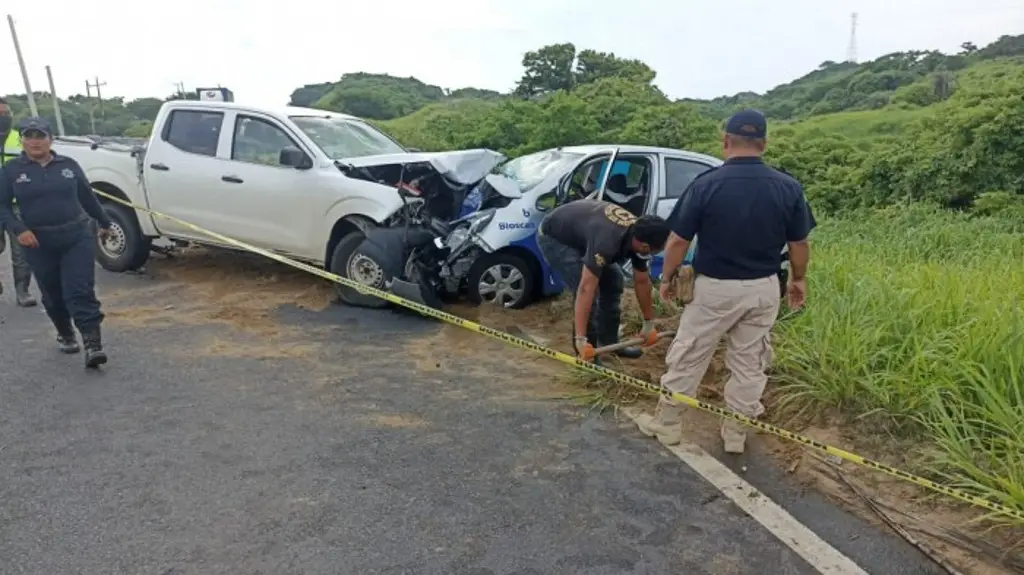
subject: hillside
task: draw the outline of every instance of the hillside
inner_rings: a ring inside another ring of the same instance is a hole
[[[426,84],[415,78],[399,78],[384,74],[359,73],[346,74],[336,83],[309,84],[294,90],[290,98],[289,105],[332,110],[374,120],[387,120],[410,114],[432,103],[470,98],[481,99],[492,99],[502,96],[497,92],[472,88],[447,90],[437,86]]]
[[[966,42],[960,54],[946,56],[936,52],[894,53],[863,64],[825,62],[819,69],[761,95],[750,93],[707,101],[670,101],[654,84],[655,72],[638,62],[624,61],[603,68],[609,72],[583,75],[571,65],[569,45],[550,46],[525,56],[520,97],[485,100],[466,99],[431,103],[407,116],[379,124],[407,145],[429,150],[488,147],[514,155],[556,146],[601,141],[656,145],[718,154],[720,120],[743,106],[759,107],[776,120],[770,131],[769,159],[800,178],[817,210],[828,213],[914,200],[925,200],[949,207],[977,206],[985,211],[1020,202],[1024,194],[1024,110],[1019,89],[1024,83],[1024,36],[1006,36],[981,50]],[[651,71],[639,76],[638,68]],[[604,55],[614,64],[614,55]]]
[[[947,206],[969,207],[984,195],[980,207],[989,210],[1018,201],[1024,192],[1021,130],[1024,36],[1006,36],[983,48],[965,42],[957,55],[918,51],[890,54],[862,64],[826,62],[806,75],[762,94],[746,93],[706,100],[671,100],[656,87],[656,72],[644,63],[566,44],[552,44],[524,54],[522,77],[511,95],[472,88],[450,90],[414,79],[367,73],[347,73],[337,82],[304,85],[292,92],[290,103],[349,113],[374,120],[406,145],[428,150],[488,147],[514,155],[554,146],[601,141],[657,145],[717,153],[720,121],[738,108],[752,106],[764,110],[773,120],[769,158],[801,179],[816,207],[824,213],[889,204],[907,199],[928,200]],[[146,136],[163,98],[144,98],[126,102],[120,98],[98,99],[77,95],[60,102],[67,133]],[[29,114],[24,96],[7,96],[16,118]],[[52,101],[46,93],[35,94],[41,114],[53,118]]]

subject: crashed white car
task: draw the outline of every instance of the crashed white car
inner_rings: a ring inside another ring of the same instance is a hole
[[[78,161],[95,189],[206,229],[305,262],[342,272],[360,238],[368,229],[387,224],[403,210],[404,203],[394,184],[402,178],[387,171],[417,165],[421,171],[431,169],[468,185],[480,180],[504,157],[487,149],[435,154],[411,152],[368,123],[351,116],[312,109],[286,107],[275,109],[252,107],[232,102],[179,100],[165,103],[159,112],[147,145],[134,147],[79,138],[57,138],[53,150]],[[125,271],[140,268],[147,262],[155,238],[220,246],[220,242],[169,219],[151,216],[100,197],[114,224],[111,237],[98,241],[97,260],[108,271]],[[380,178],[366,178],[368,167]]]

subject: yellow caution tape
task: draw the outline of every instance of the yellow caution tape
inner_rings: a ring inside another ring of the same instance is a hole
[[[375,296],[447,323],[497,339],[506,343],[544,355],[562,363],[596,374],[611,380],[645,390],[654,394],[663,395],[679,403],[729,419],[859,465],[877,470],[894,477],[1001,515],[1024,522],[1024,512],[1010,507],[925,478],[787,430],[681,394],[663,389],[646,381],[581,360],[576,357],[415,302],[398,297],[392,293],[367,286],[317,267],[309,265],[200,227],[166,214],[133,204],[115,196],[93,189],[98,195],[141,212],[169,220],[231,246],[260,255],[356,290],[363,294]]]

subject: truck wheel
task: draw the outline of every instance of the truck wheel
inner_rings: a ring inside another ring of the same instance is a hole
[[[379,289],[386,290],[385,283],[388,278],[379,263],[374,261],[364,254],[358,254],[354,253],[366,237],[363,233],[355,231],[343,236],[334,249],[331,259],[330,271],[338,276]],[[336,288],[340,299],[348,305],[373,308],[383,308],[389,305],[387,301],[372,295],[361,294],[357,290],[338,284]]]
[[[152,243],[152,239],[143,235],[133,210],[117,204],[104,203],[102,205],[112,222],[110,238],[103,240],[96,237],[96,259],[103,269],[113,272],[121,272],[137,270],[145,265],[149,257]]]
[[[471,302],[475,304],[488,303],[511,309],[521,309],[529,304],[535,291],[535,274],[527,261],[519,256],[508,253],[485,254],[471,266],[467,279],[467,294]]]

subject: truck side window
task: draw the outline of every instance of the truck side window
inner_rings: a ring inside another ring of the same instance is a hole
[[[250,116],[238,115],[235,121],[231,155],[232,160],[255,163],[273,166],[280,166],[280,153],[282,149],[289,147],[297,147],[285,132],[273,124],[262,119]]]
[[[671,199],[681,197],[689,185],[696,177],[712,168],[706,164],[674,158],[665,158],[666,178],[666,188],[663,197]]]
[[[162,139],[171,145],[183,151],[206,156],[216,156],[221,127],[223,122],[223,114],[218,112],[190,110],[175,110],[170,113],[162,134]]]

